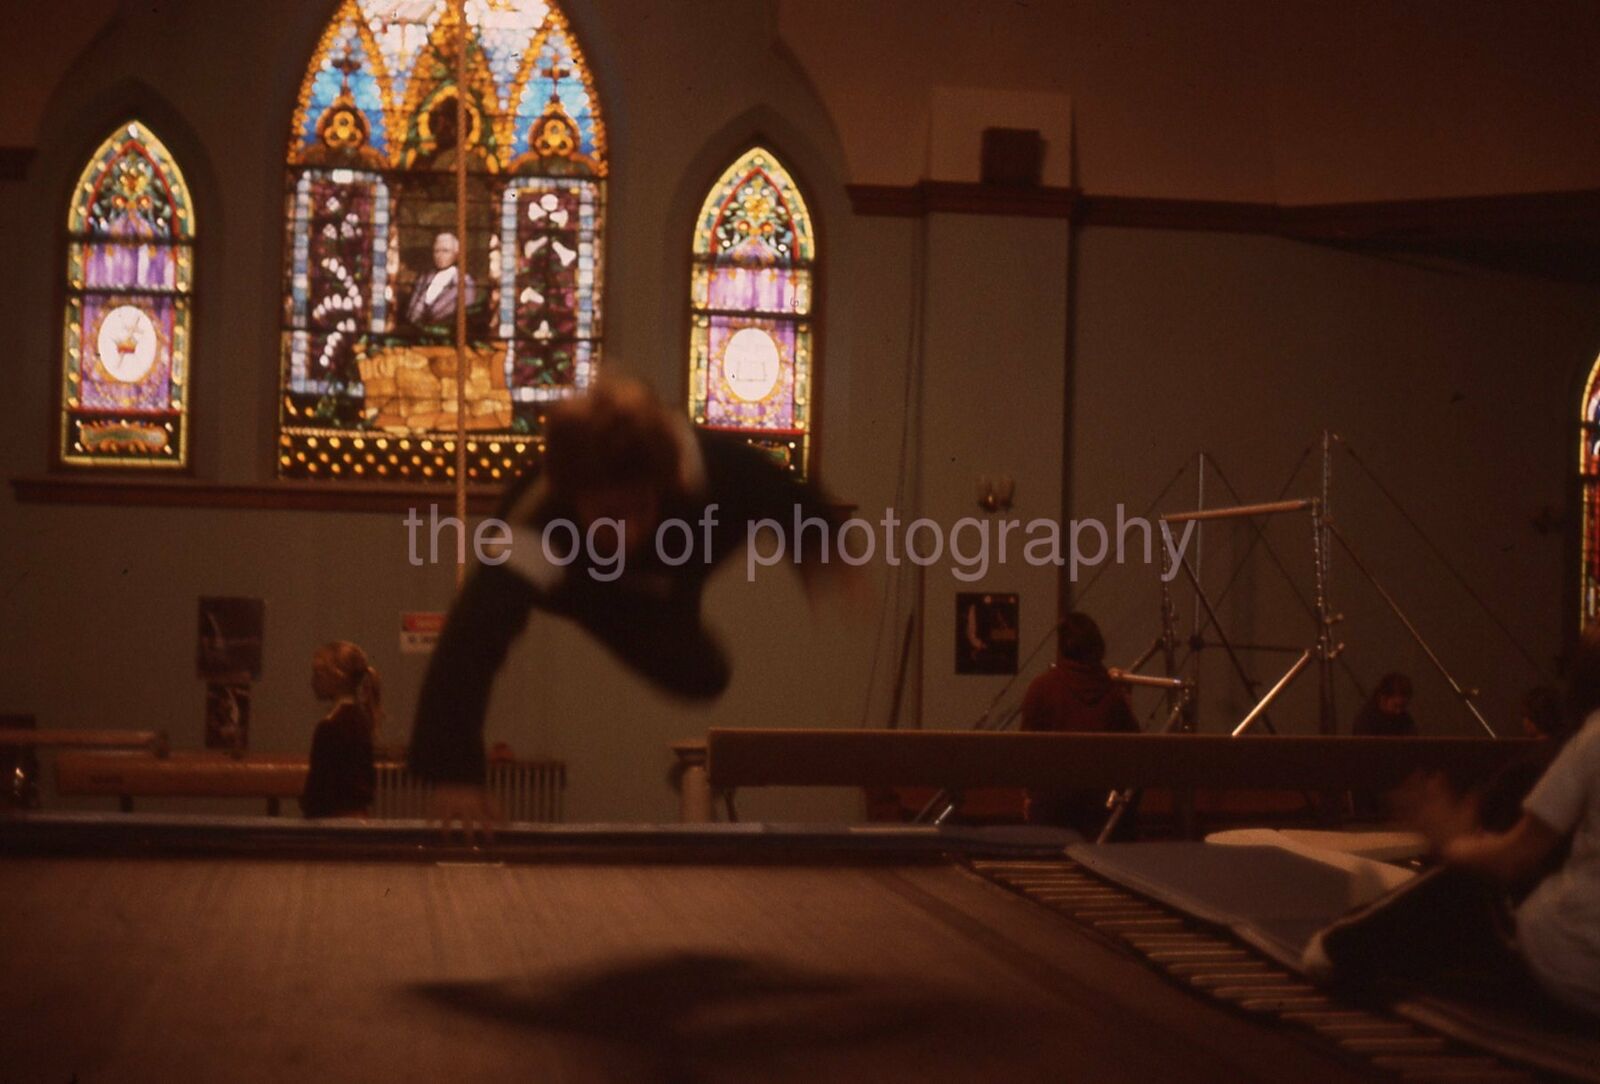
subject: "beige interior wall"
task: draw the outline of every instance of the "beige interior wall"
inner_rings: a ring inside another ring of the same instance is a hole
[[[1337,4],[1242,0],[1203,4],[1066,0],[977,5],[869,0],[785,0],[780,4],[781,34],[838,122],[854,181],[903,185],[919,178],[933,86],[1061,93],[1074,101],[1079,185],[1094,193],[1308,203],[1585,188],[1600,184],[1600,75],[1592,61],[1600,42],[1600,8],[1583,0],[1525,4],[1470,0],[1441,5],[1421,0],[1342,0]]]
[[[1565,586],[1566,550],[1576,525],[1574,499],[1578,383],[1600,345],[1596,292],[1454,266],[1426,266],[1271,239],[1131,230],[1084,230],[1078,254],[1072,482],[1075,514],[1100,514],[1119,501],[1144,507],[1181,468],[1188,468],[1161,506],[1168,511],[1196,507],[1196,454],[1207,452],[1247,502],[1276,498],[1307,449],[1312,451],[1286,496],[1317,496],[1321,430],[1339,433],[1442,551],[1434,554],[1346,450],[1334,447],[1331,500],[1338,528],[1464,684],[1482,688],[1484,714],[1503,732],[1514,728],[1522,694],[1541,679],[1444,565],[1455,568],[1545,669],[1553,670],[1565,619],[1577,598]],[[1469,732],[1475,725],[1346,555],[1335,549],[1331,595],[1351,668],[1367,689],[1384,670],[1399,669],[1418,677],[1417,718],[1440,732]],[[1265,529],[1289,576],[1259,547],[1220,609],[1228,632],[1242,641],[1305,645],[1314,634],[1293,591],[1312,597],[1311,536],[1303,516],[1273,518]],[[1134,657],[1158,630],[1159,592],[1150,576],[1112,569],[1081,602],[1101,615],[1118,656]],[[1212,595],[1219,595],[1254,534],[1236,521],[1206,527],[1201,572]],[[1213,729],[1241,717],[1249,705],[1218,649],[1206,650],[1207,720]],[[1295,730],[1314,727],[1314,700],[1296,696],[1283,714]],[[1267,681],[1291,660],[1277,656],[1250,658],[1252,672]],[[1235,503],[1213,473],[1203,494],[1206,506]],[[1342,727],[1356,706],[1348,675],[1339,676]],[[1192,628],[1192,594],[1177,588],[1185,634]],[[1563,517],[1564,530],[1540,526],[1541,514]]]

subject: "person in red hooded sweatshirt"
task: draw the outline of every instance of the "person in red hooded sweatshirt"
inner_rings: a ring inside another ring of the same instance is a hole
[[[1112,681],[1104,664],[1105,642],[1096,622],[1084,612],[1070,612],[1061,624],[1060,656],[1051,668],[1031,683],[1024,697],[1019,727],[1024,731],[1063,732],[1136,732],[1140,730],[1123,688]],[[1026,819],[1030,823],[1072,828],[1089,838],[1095,838],[1106,817],[1106,791],[1028,792],[1026,803]]]

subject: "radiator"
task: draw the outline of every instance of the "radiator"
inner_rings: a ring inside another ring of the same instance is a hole
[[[489,794],[506,820],[525,822],[559,822],[563,820],[563,804],[567,768],[562,760],[532,760],[493,763],[488,767],[486,783]],[[430,816],[431,785],[415,777],[401,763],[381,762],[377,766],[377,788],[372,816],[379,819],[422,819]]]

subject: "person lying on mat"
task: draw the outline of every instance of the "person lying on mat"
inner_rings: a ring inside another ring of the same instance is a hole
[[[1569,717],[1578,724],[1523,801],[1521,818],[1503,832],[1482,827],[1476,795],[1458,796],[1441,776],[1427,779],[1413,796],[1412,820],[1429,838],[1443,866],[1319,932],[1307,948],[1307,969],[1326,976],[1359,978],[1397,970],[1416,975],[1428,964],[1494,957],[1497,947],[1507,947],[1549,996],[1571,1008],[1600,1017],[1600,625],[1597,621],[1583,630],[1570,674]],[[1512,930],[1496,921],[1495,904],[1508,892],[1538,881],[1510,915]],[[1537,879],[1570,836],[1570,850],[1552,873]]]
[[[814,486],[800,482],[768,455],[735,436],[695,430],[640,382],[613,378],[549,411],[543,462],[511,485],[499,512],[513,533],[509,556],[500,564],[482,563],[471,572],[448,615],[421,686],[409,756],[411,771],[435,783],[435,813],[449,825],[459,819],[469,833],[494,819],[483,785],[486,771],[482,735],[492,682],[534,608],[573,621],[605,646],[621,664],[675,696],[702,701],[722,694],[732,676],[728,658],[701,621],[701,595],[714,568],[745,545],[751,525],[765,519],[786,526],[799,515],[825,523],[829,539],[836,535],[838,519]],[[812,596],[827,575],[842,576],[849,566],[825,563],[825,547],[811,544],[795,560]],[[672,519],[688,525],[689,556],[676,564],[685,531],[657,532]]]

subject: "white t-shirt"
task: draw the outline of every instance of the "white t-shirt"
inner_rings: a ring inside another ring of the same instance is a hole
[[[1523,810],[1559,833],[1574,832],[1570,858],[1527,897],[1517,911],[1517,938],[1522,952],[1539,981],[1561,1001],[1591,1013],[1600,1014],[1600,710],[1592,713],[1547,769],[1523,803]]]

